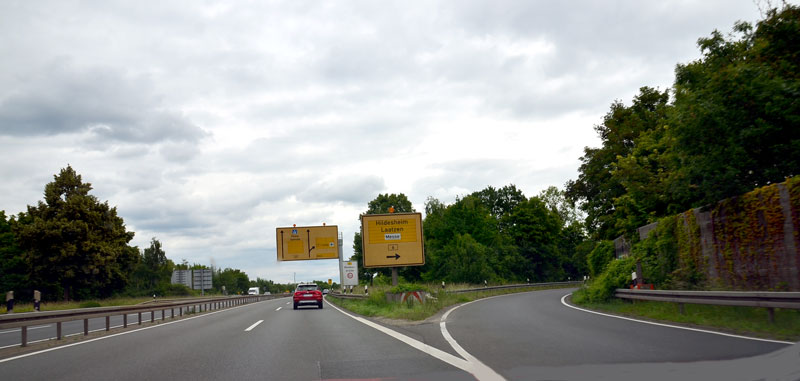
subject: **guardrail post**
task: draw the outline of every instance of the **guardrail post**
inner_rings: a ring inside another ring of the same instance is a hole
[[[774,308],[770,307],[768,308],[767,308],[769,320],[770,323],[774,324],[775,322],[775,313]]]
[[[87,336],[88,334],[88,318],[84,319],[84,336]]]
[[[123,313],[123,328],[127,328],[127,320],[128,316],[126,312],[124,315]]]
[[[108,331],[110,330],[110,316],[106,316],[105,319],[105,330]]]
[[[174,309],[175,308],[171,308],[171,318],[173,319],[175,318]]]
[[[21,326],[21,346],[23,347],[27,346],[27,326],[23,326],[22,328]]]
[[[151,317],[151,323],[154,323],[155,311],[150,311]]]
[[[61,340],[62,338],[62,322],[57,322],[57,340]]]
[[[140,312],[138,312],[138,325],[141,325],[142,323],[142,313]]]
[[[679,312],[681,315],[685,314],[684,303],[678,303],[679,311]]]

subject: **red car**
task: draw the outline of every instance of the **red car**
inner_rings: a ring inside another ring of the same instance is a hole
[[[293,296],[294,307],[295,311],[300,305],[315,304],[321,309],[323,308],[323,295],[316,284],[310,283],[312,284],[299,284],[296,289]]]

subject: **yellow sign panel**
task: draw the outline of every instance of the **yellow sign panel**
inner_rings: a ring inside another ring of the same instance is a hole
[[[306,260],[323,259],[336,259],[339,257],[338,236],[338,227],[334,224],[329,226],[291,227],[282,227],[276,228],[276,235],[277,257],[278,261]]]
[[[424,265],[425,261],[424,255],[421,213],[400,213],[396,214],[377,214],[361,216],[362,230],[363,267],[367,268],[378,267],[398,267]]]

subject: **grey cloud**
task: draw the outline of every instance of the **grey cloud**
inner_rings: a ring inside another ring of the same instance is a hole
[[[490,186],[501,187],[510,184],[514,184],[528,196],[533,196],[550,185],[563,186],[563,180],[574,176],[574,163],[568,163],[544,169],[534,169],[527,167],[527,163],[516,162],[509,160],[462,160],[442,164],[434,167],[442,173],[435,175],[421,178],[413,184],[413,193],[409,195],[415,203],[423,203],[428,196],[437,198],[444,202],[452,202],[457,197],[462,197]]]
[[[448,193],[453,189],[465,189],[470,193],[484,188],[488,185],[497,186],[497,182],[510,177],[521,169],[520,164],[510,160],[464,160],[460,161],[450,162],[435,166],[434,169],[442,172],[437,175],[421,178],[415,182],[413,188],[419,190],[426,190],[430,193],[426,196],[442,193]],[[459,196],[459,194],[448,194],[448,196]]]
[[[320,203],[321,202],[343,202],[361,205],[365,204],[386,188],[384,180],[378,176],[370,175],[363,176],[355,175],[344,176],[331,180],[321,181],[312,185],[298,196],[299,200],[303,201]]]
[[[196,142],[209,134],[179,113],[162,108],[159,97],[154,94],[151,84],[147,78],[127,75],[122,71],[109,68],[83,68],[73,64],[67,57],[52,62],[27,74],[23,75],[0,95],[0,134],[15,136],[35,136],[82,132],[88,132],[92,140],[149,143],[165,141]]]

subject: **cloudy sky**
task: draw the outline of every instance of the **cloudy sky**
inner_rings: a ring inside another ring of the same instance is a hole
[[[141,249],[157,236],[171,260],[243,269],[249,276],[281,281],[338,278],[337,261],[276,262],[275,227],[335,224],[344,236],[345,258],[352,254],[353,233],[359,228],[358,216],[379,193],[405,193],[420,212],[428,196],[450,204],[458,197],[487,187],[514,184],[530,197],[575,177],[583,147],[599,145],[593,129],[616,98],[628,103],[641,86],[670,88],[675,65],[700,58],[695,42],[715,29],[728,33],[736,20],[755,21],[761,18],[757,0],[656,1],[230,1],[0,1],[0,210],[13,215],[42,199],[44,185],[69,164],[94,186],[93,195],[116,206]]]

